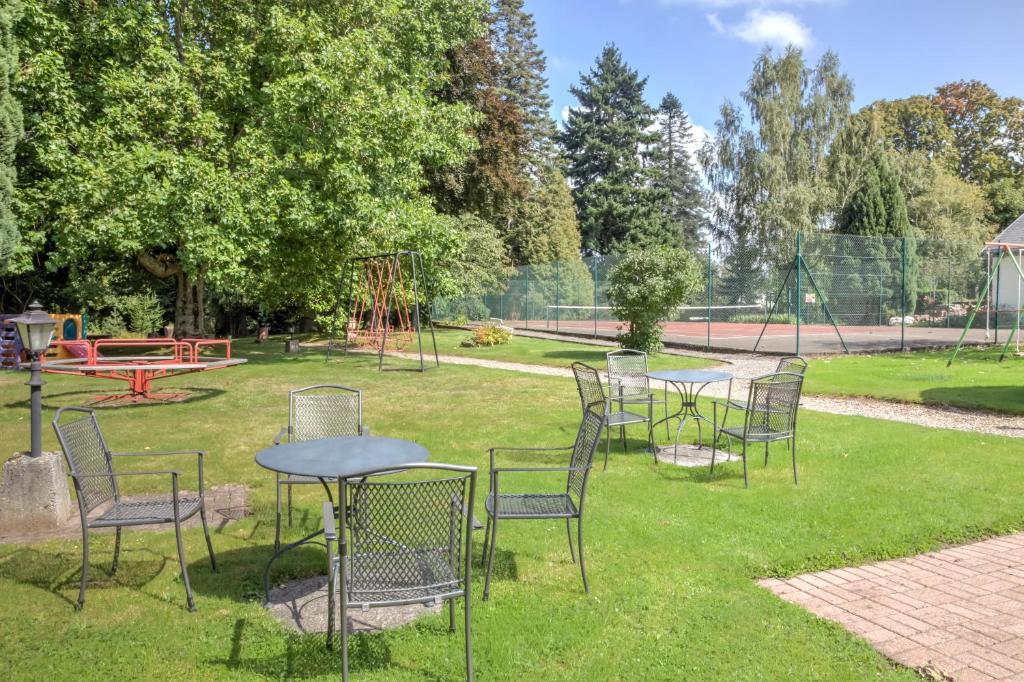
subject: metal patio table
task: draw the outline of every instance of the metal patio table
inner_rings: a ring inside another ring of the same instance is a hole
[[[678,411],[656,422],[651,426],[652,432],[656,426],[674,419],[680,420],[674,438],[674,462],[677,461],[679,436],[688,418],[692,418],[698,426],[698,449],[702,448],[702,435],[700,421],[711,423],[713,439],[715,432],[715,424],[697,411],[697,400],[702,390],[709,384],[728,380],[730,397],[734,375],[728,372],[715,370],[665,370],[646,373],[648,378],[665,382],[672,385],[680,396],[681,403]]]
[[[334,437],[297,442],[269,447],[256,453],[255,462],[265,468],[279,473],[319,479],[332,503],[336,504],[328,480],[357,478],[366,473],[393,466],[399,471],[404,465],[429,462],[429,451],[415,442],[393,438],[363,435]],[[265,604],[269,602],[269,578],[272,565],[284,553],[302,545],[314,542],[315,538],[324,534],[322,528],[301,539],[277,550],[268,562],[264,571]]]

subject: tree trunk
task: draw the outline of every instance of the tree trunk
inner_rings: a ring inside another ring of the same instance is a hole
[[[175,308],[174,334],[176,338],[203,338],[205,334],[204,303],[204,286],[201,272],[193,277],[184,271],[174,256],[166,254],[155,256],[146,252],[140,252],[137,257],[139,264],[151,274],[160,279],[175,276],[177,281]]]

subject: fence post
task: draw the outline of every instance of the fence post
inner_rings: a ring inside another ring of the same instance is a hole
[[[599,285],[598,262],[596,258],[592,258],[593,270],[592,274],[593,286],[593,336],[596,340],[598,336],[598,297]]]
[[[713,285],[712,257],[711,254],[711,244],[709,240],[707,248],[707,284],[706,288],[707,292],[707,334],[706,351],[710,351],[711,347],[711,310],[713,293],[712,289]]]
[[[556,332],[560,331],[559,330],[560,306],[560,262],[555,260],[556,274],[555,318],[556,326]]]
[[[796,288],[796,331],[795,352],[796,356],[800,354],[800,332],[802,309],[801,276],[803,266],[802,251],[801,234],[799,231],[796,236],[796,258],[795,262]]]
[[[528,263],[525,266],[525,293],[524,306],[525,328],[529,330],[529,275],[530,267]]]
[[[903,236],[902,241],[901,258],[902,262],[901,271],[901,334],[900,351],[905,350],[905,338],[906,314],[907,293],[906,289],[907,283],[907,238]]]
[[[946,296],[947,305],[946,326],[948,329],[950,325],[951,305],[950,297],[952,260],[950,257],[947,261],[948,264],[947,269]]]

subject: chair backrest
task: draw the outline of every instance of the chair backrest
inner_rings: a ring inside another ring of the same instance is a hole
[[[584,413],[595,405],[601,405],[600,409],[603,413],[606,401],[603,387],[598,370],[584,363],[574,362],[572,366],[581,402],[581,406]]]
[[[397,472],[393,470],[372,472],[361,478],[342,481],[344,499],[351,499],[351,510],[341,505],[341,528],[351,527],[346,588],[359,601],[385,603],[391,601],[415,601],[417,596],[429,591],[433,594],[463,592],[469,569],[472,526],[471,519],[475,496],[477,468],[442,464],[416,464]],[[359,600],[360,592],[394,594],[394,600]],[[415,479],[410,479],[410,470],[416,473]],[[346,517],[352,513],[351,523]]]
[[[806,372],[808,364],[806,360],[799,356],[788,356],[780,359],[775,373],[785,373],[796,374],[803,376]]]
[[[362,435],[362,416],[361,391],[340,385],[322,384],[294,390],[289,392],[289,442],[298,442],[339,436]]]
[[[58,409],[52,423],[69,469],[80,504],[86,514],[105,502],[118,498],[117,484],[113,476],[103,477],[78,478],[82,475],[111,474],[113,470],[110,451],[101,432],[94,410],[77,407],[65,407]],[[75,414],[75,419],[61,422],[65,414]]]
[[[794,432],[803,379],[802,375],[793,373],[775,373],[753,379],[750,384],[745,426],[746,433],[769,434],[786,434]]]
[[[573,448],[569,466],[575,470],[569,472],[566,492],[571,495],[575,495],[577,506],[582,508],[582,503],[585,493],[595,451],[600,442],[605,423],[605,415],[602,408],[599,410],[593,406],[583,411],[583,418]]]
[[[646,395],[650,394],[647,354],[643,352],[629,349],[620,349],[606,354],[609,391],[609,397]]]

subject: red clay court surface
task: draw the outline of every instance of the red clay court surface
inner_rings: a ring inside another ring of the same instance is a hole
[[[901,330],[899,326],[840,326],[839,330],[850,352],[874,352],[901,349]],[[712,322],[710,326],[710,345],[712,349],[728,351],[752,351],[762,330],[763,323]],[[811,354],[831,354],[844,352],[839,337],[831,325],[808,324],[800,326],[800,352]],[[905,348],[952,347],[963,331],[958,328],[944,328],[907,326],[903,334]],[[704,321],[669,322],[663,325],[665,342],[696,348],[705,348],[708,344],[708,324]],[[510,326],[538,331],[558,332],[591,337],[595,336],[595,324],[593,320],[526,321],[504,320]],[[765,330],[757,351],[769,353],[791,353],[796,351],[796,326],[787,324],[769,324]],[[610,338],[617,335],[623,323],[610,320],[599,320],[596,325],[596,336]],[[965,343],[975,345],[994,342],[994,335],[986,341],[984,329],[974,329],[968,333]],[[999,337],[1002,341],[1009,330],[1000,330]]]

